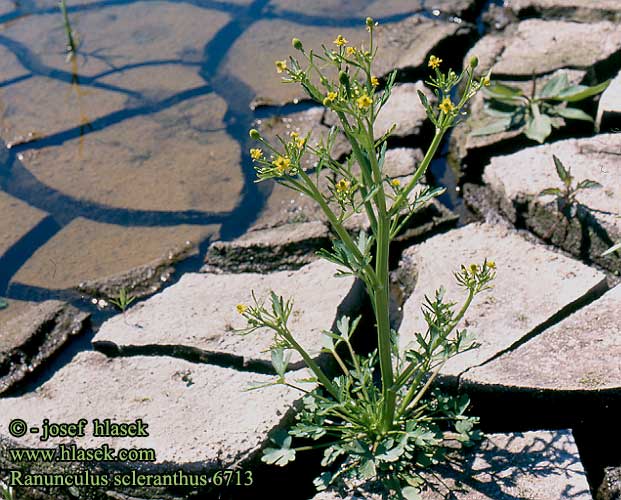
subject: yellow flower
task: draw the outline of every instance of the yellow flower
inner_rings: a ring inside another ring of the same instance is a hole
[[[259,148],[251,148],[250,151],[251,158],[254,160],[258,160],[262,158],[263,157],[263,153],[261,149]]]
[[[391,180],[391,185],[394,187],[398,187],[402,184],[401,183],[399,179],[395,179]]]
[[[335,92],[329,92],[323,101],[323,105],[327,105],[335,101],[336,99],[338,94]]]
[[[344,192],[348,190],[350,186],[350,182],[344,179],[340,179],[336,184],[336,188],[338,192]]]
[[[239,314],[243,314],[247,311],[248,307],[246,305],[242,304],[237,304],[236,307],[237,311]]]
[[[346,50],[347,55],[351,55],[349,56],[355,55],[356,51],[356,49],[357,48],[349,46],[351,47],[347,47]]]
[[[357,106],[361,109],[363,109],[367,108],[372,105],[373,101],[372,100],[367,94],[363,94],[363,95],[356,99]]]
[[[484,86],[490,86],[490,80],[489,76],[484,76],[481,80],[481,84]]]
[[[290,136],[294,141],[298,149],[302,149],[305,143],[305,139],[299,137],[299,133],[295,131],[294,131],[290,133]]]
[[[343,37],[343,36],[339,34],[333,43],[340,47],[343,46],[349,42]]]
[[[478,270],[478,266],[476,264],[472,264],[469,266],[471,274],[476,274]]]
[[[372,76],[371,79],[371,84],[374,88],[375,87],[379,85],[379,81],[377,77],[376,76]]]
[[[442,102],[439,106],[439,108],[443,113],[448,114],[453,111],[455,107],[449,97],[445,97]]]
[[[438,68],[442,62],[442,59],[439,58],[434,55],[431,55],[428,64],[428,66],[434,69]]]
[[[281,73],[287,69],[287,64],[285,60],[276,60],[275,63],[277,69],[277,73]]]
[[[496,265],[494,261],[492,260],[488,260],[490,261],[486,261],[486,266],[491,269],[495,270],[496,269]]]
[[[278,156],[272,163],[280,174],[284,174],[289,168],[291,164],[291,160],[288,157]]]

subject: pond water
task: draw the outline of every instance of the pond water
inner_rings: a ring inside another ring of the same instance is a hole
[[[148,263],[190,243],[203,251],[213,238],[229,239],[244,233],[261,211],[270,187],[256,185],[248,151],[247,131],[258,116],[303,109],[292,106],[253,110],[257,102],[280,105],[302,97],[293,86],[281,85],[272,62],[288,55],[292,34],[314,47],[340,33],[354,41],[365,37],[362,20],[369,14],[383,23],[395,22],[415,12],[432,17],[424,2],[408,0],[371,1],[237,0],[138,1],[126,0],[67,0],[68,15],[77,45],[77,56],[67,58],[67,37],[57,0],[0,1],[0,297],[6,297],[10,306],[0,311],[0,323],[22,312],[30,303],[56,297],[75,302],[83,309],[93,305],[73,290],[81,282],[113,276]],[[450,9],[470,2],[434,2]]]

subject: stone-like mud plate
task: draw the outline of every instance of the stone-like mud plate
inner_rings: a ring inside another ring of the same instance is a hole
[[[252,391],[246,390],[253,385],[267,382],[271,377],[166,357],[108,358],[99,352],[82,352],[36,391],[20,397],[0,399],[0,424],[4,432],[0,439],[0,462],[4,470],[15,469],[43,472],[67,472],[79,464],[72,462],[49,464],[12,464],[6,449],[18,447],[54,447],[72,442],[83,448],[91,448],[107,444],[116,451],[120,448],[154,449],[155,462],[100,462],[81,464],[93,472],[108,473],[115,471],[174,473],[182,469],[185,473],[209,474],[216,470],[242,466],[254,457],[267,442],[268,433],[288,419],[293,403],[300,398],[299,393],[283,386],[274,386]],[[147,425],[148,437],[97,437],[93,435],[93,418],[102,421],[107,418],[116,423],[130,423],[140,419]],[[52,438],[45,442],[40,441],[43,418],[53,422],[76,423],[83,418],[88,420],[84,437]],[[28,433],[21,438],[10,438],[6,430],[11,419],[22,418],[31,427],[40,427],[40,433]],[[176,496],[160,488],[132,487],[131,496],[162,499]],[[105,488],[82,489],[79,498],[107,498]],[[67,488],[60,488],[55,499],[67,494]]]
[[[32,372],[42,366],[72,337],[81,333],[85,327],[89,315],[79,311],[74,307],[59,301],[47,301],[40,304],[24,304],[20,314],[0,326],[0,395],[20,382]]]
[[[482,264],[485,259],[493,260],[497,267],[497,277],[492,283],[493,288],[478,295],[458,326],[460,330],[465,328],[474,334],[479,347],[450,359],[441,370],[440,374],[458,376],[467,369],[481,364],[509,348],[554,318],[567,313],[578,303],[605,288],[605,275],[579,262],[527,241],[519,234],[511,230],[485,224],[471,224],[464,227],[432,238],[405,251],[400,265],[415,283],[413,293],[405,303],[400,331],[402,349],[415,342],[414,332],[426,332],[427,327],[420,309],[426,296],[433,297],[436,290],[444,286],[446,299],[458,303],[457,310],[466,296],[466,291],[456,283],[453,273],[459,271],[461,265]]]
[[[621,272],[621,259],[613,254],[602,258],[601,254],[621,238],[621,170],[619,159],[621,148],[621,134],[604,134],[585,139],[572,139],[526,149],[510,155],[494,157],[485,169],[484,180],[495,194],[497,205],[512,223],[520,223],[542,238],[560,247],[587,262],[594,262],[614,272]],[[596,189],[587,189],[577,192],[577,204],[571,211],[560,209],[556,198],[552,196],[537,196],[546,188],[562,186],[553,162],[553,154],[559,158],[574,178],[574,185],[588,179],[599,182],[603,187]]]
[[[179,282],[154,297],[105,322],[93,340],[95,347],[113,354],[149,353],[156,352],[209,361],[240,367],[244,365],[264,371],[271,370],[270,347],[273,343],[273,332],[263,329],[243,336],[235,329],[246,328],[246,320],[235,311],[238,303],[253,305],[252,293],[270,309],[269,291],[294,300],[294,310],[288,324],[296,339],[312,357],[318,357],[322,346],[322,330],[330,329],[341,314],[356,316],[363,301],[363,287],[351,277],[339,278],[334,277],[337,267],[324,261],[316,261],[296,271],[282,271],[265,275],[249,273],[231,274],[185,274]],[[295,353],[291,359],[291,369],[301,368],[304,362]]]

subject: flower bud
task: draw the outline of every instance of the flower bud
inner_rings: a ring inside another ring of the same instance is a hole
[[[249,132],[249,136],[254,140],[260,140],[261,138],[261,136],[259,132],[255,129],[251,129]]]
[[[478,58],[477,56],[473,56],[470,60],[470,64],[469,62],[471,68],[476,68],[478,64]]]
[[[365,21],[366,25],[369,29],[372,29],[374,25],[374,21],[371,17],[367,17]]]
[[[292,45],[294,49],[301,51],[303,51],[303,45],[299,38],[293,38],[292,41]]]

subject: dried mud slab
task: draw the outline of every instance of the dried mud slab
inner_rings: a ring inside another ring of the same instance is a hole
[[[322,248],[329,248],[331,240],[328,226],[319,220],[310,222],[286,224],[272,228],[253,230],[249,231],[241,237],[232,241],[217,241],[211,244],[205,257],[205,265],[201,270],[202,272],[257,273],[264,273],[278,270],[297,269],[317,259],[316,252]]]
[[[502,227],[476,223],[436,236],[406,250],[403,254],[401,264],[402,272],[409,273],[414,283],[414,290],[403,307],[403,320],[399,329],[401,348],[415,347],[415,332],[425,332],[427,328],[421,310],[425,296],[434,297],[435,291],[443,286],[446,290],[446,299],[461,305],[468,293],[456,283],[453,273],[459,271],[461,265],[480,264],[487,258],[496,262],[498,276],[492,283],[493,289],[478,295],[457,328],[473,332],[479,347],[451,358],[441,369],[441,375],[458,376],[468,369],[482,364],[510,347],[553,319],[568,313],[571,308],[606,288],[605,275],[581,263],[528,241],[516,232]]]
[[[470,391],[482,386],[502,392],[520,391],[537,392],[545,391],[554,395],[577,392],[621,391],[621,337],[618,332],[621,321],[621,284],[598,299],[519,347],[483,365],[467,371],[460,379],[465,391]]]
[[[602,132],[617,132],[621,131],[621,73],[619,73],[611,82],[607,89],[602,94],[599,102],[596,120],[596,128]]]
[[[292,406],[299,398],[299,392],[278,385],[252,391],[247,390],[252,384],[269,382],[272,377],[166,357],[139,356],[128,358],[109,358],[98,352],[82,352],[35,391],[19,397],[0,399],[0,424],[3,434],[0,438],[1,463],[4,470],[17,469],[23,473],[34,472],[80,473],[103,474],[117,472],[164,473],[211,474],[217,470],[242,467],[255,457],[268,440],[268,433],[288,420]],[[15,464],[10,462],[8,450],[17,447],[57,447],[61,444],[68,445],[73,441],[78,447],[91,448],[106,444],[116,452],[120,448],[153,449],[156,456],[153,462],[110,462]],[[16,418],[24,419],[29,428],[42,425],[43,417],[52,422],[77,422],[83,418],[88,420],[84,437],[52,438],[42,444],[39,434],[28,433],[21,438],[11,438],[6,430],[10,421]],[[136,437],[93,437],[93,419],[129,424],[141,418],[148,436]],[[142,498],[178,498],[173,489],[135,486],[125,493]],[[79,498],[98,499],[109,498],[106,490],[123,490],[111,482],[109,488],[79,488]],[[54,498],[72,497],[66,487],[54,490]],[[45,499],[45,492],[38,491]]]
[[[89,315],[79,311],[74,307],[62,302],[49,300],[38,304],[22,304],[20,314],[9,321],[0,323],[0,395],[20,382],[33,371],[40,367],[50,358],[73,336],[80,334],[83,330]]]
[[[594,262],[614,272],[621,272],[621,259],[613,254],[603,258],[601,254],[621,238],[621,165],[619,159],[621,152],[621,134],[603,134],[585,139],[572,139],[525,149],[511,155],[494,157],[485,169],[484,180],[491,189],[501,212],[513,223],[519,222],[540,237],[565,250],[587,262]],[[599,182],[603,188],[580,190],[576,198],[578,203],[572,211],[561,211],[554,196],[538,196],[543,189],[562,186],[554,166],[553,155],[557,156],[571,172],[575,184],[587,179]]]
[[[547,21],[535,19],[529,19],[510,26],[502,32],[487,35],[477,42],[467,55],[466,60],[475,53],[479,58],[479,64],[482,69],[491,69],[496,78],[507,79],[511,77],[529,78],[546,74],[562,68],[593,71],[598,66],[609,66],[618,61],[618,53],[621,48],[621,34],[616,23],[605,21],[593,23],[581,23],[565,21]]]
[[[621,4],[615,0],[590,0],[586,2],[582,0],[511,0],[506,3],[508,8],[513,12],[520,17],[542,17],[548,19],[552,18],[559,19],[557,18],[586,22],[591,22],[603,20],[607,20],[617,22],[621,19]]]
[[[479,58],[480,71],[492,70],[493,79],[501,83],[519,87],[529,93],[532,89],[534,76],[536,88],[541,89],[549,79],[562,72],[566,73],[570,83],[592,85],[601,82],[615,74],[621,62],[621,34],[616,23],[605,21],[590,23],[529,19],[509,26],[502,31],[488,34],[479,40],[470,50],[464,59],[465,65],[474,54]],[[476,130],[493,122],[495,118],[489,117],[483,110],[484,99],[481,92],[470,104],[470,116],[451,137],[451,153],[454,159],[469,166],[484,164],[492,155],[516,151],[522,147],[536,143],[515,130],[481,136],[470,135]],[[586,122],[566,120],[574,134],[585,135],[592,133],[592,127]],[[553,136],[560,134],[562,130],[553,132]]]
[[[130,354],[134,352],[148,352],[173,353],[193,359],[211,360],[236,366],[247,366],[271,369],[270,347],[273,343],[273,332],[262,329],[245,336],[234,330],[246,327],[246,320],[235,310],[238,303],[253,305],[252,293],[268,307],[270,291],[294,301],[294,311],[288,325],[298,341],[312,357],[318,357],[322,346],[322,330],[330,329],[342,314],[357,315],[364,295],[363,287],[351,277],[340,278],[334,277],[337,267],[324,261],[316,261],[295,271],[282,271],[264,275],[251,273],[231,274],[185,274],[179,282],[153,297],[103,324],[93,340],[96,348],[112,354]],[[297,352],[291,356],[292,370],[301,367],[303,363]],[[313,304],[312,309],[304,304]]]

